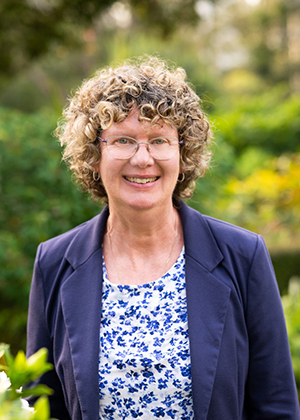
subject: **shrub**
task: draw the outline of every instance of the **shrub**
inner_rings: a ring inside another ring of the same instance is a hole
[[[293,365],[298,393],[300,399],[300,277],[294,277],[290,280],[289,287],[289,293],[282,297],[282,301],[285,314],[289,339],[292,358]]]
[[[49,388],[43,385],[39,385],[30,389],[23,388],[23,386],[36,379],[52,368],[51,364],[47,363],[47,351],[44,347],[27,359],[22,349],[17,353],[16,358],[12,356],[8,345],[0,343],[0,418],[7,420],[49,420],[50,414],[49,403],[46,396],[51,394],[52,392]],[[35,403],[34,408],[30,408],[27,403],[23,398],[30,395],[41,396]]]

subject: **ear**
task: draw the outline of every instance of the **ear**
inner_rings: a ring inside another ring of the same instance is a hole
[[[94,172],[101,174],[100,173],[100,159],[94,166],[93,164],[93,168]]]

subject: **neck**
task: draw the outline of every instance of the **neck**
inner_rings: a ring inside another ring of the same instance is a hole
[[[140,284],[155,280],[167,272],[167,271],[175,262],[183,246],[183,234],[179,215],[172,204],[169,209],[160,210],[155,212],[151,211],[136,212],[131,214],[126,213],[126,218],[122,212],[115,212],[111,209],[107,224],[107,232],[104,236],[103,242],[105,262],[109,278],[112,283],[126,284]]]
[[[162,208],[138,211],[129,211],[124,212],[110,207],[110,213],[108,221],[108,227],[115,236],[122,238],[126,237],[126,242],[130,247],[130,242],[134,240],[134,243],[146,240],[148,245],[150,240],[157,242],[161,238],[162,240],[174,232],[176,224],[179,225],[179,216],[171,201],[169,205]]]

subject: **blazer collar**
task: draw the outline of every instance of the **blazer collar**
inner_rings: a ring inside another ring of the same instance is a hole
[[[73,239],[70,244],[66,252],[65,256],[68,261],[75,270],[83,264],[98,250],[102,248],[102,244],[103,236],[105,232],[106,224],[107,219],[109,215],[109,210],[107,206],[106,206],[99,215],[96,216],[87,222],[79,226],[77,235]]]
[[[179,207],[179,211],[184,233],[185,253],[197,261],[210,272],[222,261],[223,255],[221,252],[205,218],[197,211],[187,206],[184,202],[180,202]]]
[[[178,208],[183,226],[185,247],[185,251],[189,256],[197,261],[210,272],[222,261],[223,256],[209,227],[204,217],[198,212],[188,206],[184,202],[180,202]],[[75,270],[77,268],[89,259],[92,254],[102,247],[102,241],[106,226],[106,222],[109,214],[109,208],[106,206],[99,215],[80,226],[78,233],[71,242],[66,252],[66,258]]]

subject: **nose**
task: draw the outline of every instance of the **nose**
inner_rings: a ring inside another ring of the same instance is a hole
[[[136,152],[131,159],[131,164],[134,166],[138,166],[142,168],[146,168],[147,166],[151,166],[154,162],[149,150],[149,146],[147,142],[140,142],[139,144],[138,142],[138,147]]]

